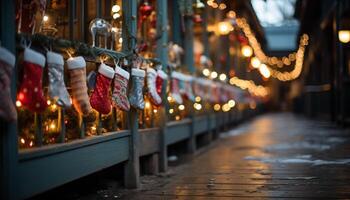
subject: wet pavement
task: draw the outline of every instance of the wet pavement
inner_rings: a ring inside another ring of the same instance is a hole
[[[287,113],[278,113],[262,115],[223,134],[220,140],[205,152],[194,157],[190,162],[170,169],[168,173],[155,176],[148,176],[142,177],[142,189],[135,191],[129,191],[118,197],[124,199],[252,199],[282,199],[289,198],[312,199],[350,199],[350,131],[337,128],[328,122],[310,120],[303,117]]]

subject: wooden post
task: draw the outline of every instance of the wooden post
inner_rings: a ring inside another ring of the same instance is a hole
[[[164,0],[157,0],[157,33],[161,36],[157,43],[157,56],[160,60],[162,64],[162,68],[165,72],[167,70],[168,58],[168,42],[167,27],[168,23],[167,4],[168,1]],[[167,121],[167,111],[169,106],[167,100],[166,91],[167,81],[164,81],[162,89],[162,99],[164,106],[159,111],[159,115],[161,115],[160,120],[160,152],[158,157],[159,159],[159,171],[163,172],[167,171],[168,166],[167,159],[167,152],[166,135],[167,129],[166,125]],[[173,4],[177,3],[175,0]]]
[[[139,153],[139,144],[138,121],[138,114],[136,108],[131,108],[128,114],[129,129],[131,134],[130,140],[129,151],[129,158],[125,166],[124,183],[127,188],[137,188],[140,186],[140,182],[139,178],[140,174]],[[136,34],[137,10],[137,1],[123,0],[122,4],[124,16],[123,17],[123,26],[122,30],[123,40],[123,52],[127,53],[132,52],[136,44],[134,37]]]
[[[188,70],[191,74],[195,73],[194,61],[193,44],[193,36],[194,38],[193,29],[193,24],[192,15],[185,15],[185,31],[184,38],[185,64]],[[196,140],[194,132],[194,124],[195,122],[193,112],[191,112],[190,117],[192,120],[190,137],[188,141],[187,148],[188,153],[194,153],[196,149]],[[192,5],[192,0],[187,0],[189,1],[185,1],[186,6],[188,6]]]
[[[17,126],[15,122],[10,123],[6,122],[0,120],[0,131],[1,129],[0,139],[0,199],[4,199],[9,200],[17,199],[17,173],[18,175],[17,167],[18,161]],[[1,46],[7,49],[13,53],[15,53],[15,1],[8,1],[0,0],[0,31],[0,36]],[[16,90],[17,68],[15,67],[12,74],[11,84],[11,88],[13,101],[15,101],[16,95]]]

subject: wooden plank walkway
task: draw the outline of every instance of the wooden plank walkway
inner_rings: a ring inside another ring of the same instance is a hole
[[[125,199],[243,199],[350,199],[350,131],[342,130],[329,123],[309,120],[302,117],[285,113],[263,115],[224,134],[222,138],[207,151],[194,157],[190,162],[171,169],[168,173],[157,176],[142,177],[142,189],[135,191],[129,191],[120,196],[114,196],[114,198]]]

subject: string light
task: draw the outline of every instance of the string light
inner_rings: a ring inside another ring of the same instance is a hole
[[[172,109],[169,109],[169,114],[173,114],[174,113],[174,109],[170,108]]]
[[[268,78],[271,76],[271,73],[269,69],[265,64],[261,64],[259,68],[259,72],[261,73],[263,77]]]
[[[246,57],[251,57],[253,53],[253,51],[251,47],[247,45],[244,45],[241,50],[242,55]]]
[[[269,93],[269,89],[266,87],[260,85],[256,85],[252,80],[246,80],[240,79],[237,77],[232,77],[229,82],[230,82],[231,85],[234,85],[242,89],[243,90],[248,90],[249,93],[255,96],[262,97],[266,97]]]
[[[218,74],[218,73],[214,71],[210,73],[212,74],[210,75],[212,79],[213,79],[217,78]]]
[[[210,74],[210,70],[206,68],[205,69],[204,68],[202,72],[204,76],[208,77]]]
[[[338,37],[340,42],[345,43],[346,43],[350,42],[350,30],[340,30],[338,33]]]
[[[178,109],[182,111],[185,110],[185,106],[181,104],[181,105],[178,106]]]
[[[201,97],[200,96],[196,96],[195,99],[196,102],[200,102],[201,101]]]
[[[258,69],[259,68],[261,64],[260,60],[256,57],[254,57],[251,59],[251,63],[252,67]]]
[[[287,56],[284,58],[278,59],[280,58],[274,57],[270,57],[265,54],[262,49],[260,44],[253,33],[249,25],[245,19],[243,18],[237,18],[236,21],[237,26],[242,29],[245,35],[248,39],[249,43],[250,44],[252,48],[254,53],[261,62],[270,65],[276,65],[281,68],[285,66],[289,66],[291,62],[296,61],[296,55],[300,48],[305,48],[305,46],[309,43],[305,42],[300,42],[299,45],[299,49],[295,52],[291,53]],[[302,37],[306,40],[308,40],[308,37],[305,33]]]
[[[227,77],[226,74],[222,74],[224,73],[220,74],[219,78],[221,81],[225,81]]]
[[[228,104],[232,109],[235,105],[237,103],[233,100],[230,100],[229,99]]]
[[[217,111],[219,111],[221,108],[220,104],[215,104],[214,106],[214,110]]]
[[[23,106],[22,105],[22,104],[18,99],[16,102],[16,106],[19,107]]]

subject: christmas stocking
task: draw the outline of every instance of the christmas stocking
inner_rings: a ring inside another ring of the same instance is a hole
[[[13,68],[15,64],[15,57],[12,53],[5,49],[1,47],[0,48],[0,97],[1,101],[0,108],[0,118],[5,120],[6,121],[14,121],[17,119],[17,115],[15,107],[11,98],[11,92],[10,88],[11,82],[11,76]]]
[[[42,88],[42,81],[43,69],[45,66],[45,57],[41,54],[28,48],[24,49],[24,60],[22,65],[23,67],[23,79],[19,91],[18,95],[18,99],[24,107],[33,112],[39,113],[44,111],[47,107],[47,102],[44,96]]]
[[[162,96],[161,95],[163,86],[163,82],[166,80],[167,80],[168,77],[166,73],[162,70],[158,70],[157,73],[156,84],[156,88],[158,95]]]
[[[184,96],[188,99],[193,102],[195,101],[195,97],[193,93],[192,86],[192,82],[193,78],[191,76],[187,75],[183,75],[184,77],[184,79],[182,88],[183,92],[182,92]]]
[[[124,111],[129,111],[130,107],[130,104],[127,95],[127,88],[130,75],[127,71],[118,66],[116,66],[115,72],[114,87],[113,96],[112,94],[113,103],[116,107]]]
[[[180,93],[180,87],[179,89],[180,85],[179,86],[180,82],[180,77],[179,73],[175,72],[172,73],[171,88],[171,95],[174,100],[177,104],[182,104],[183,102],[183,100]]]
[[[143,70],[134,68],[132,71],[131,76],[132,74],[132,79],[130,91],[129,96],[130,105],[138,109],[144,109],[145,104],[143,96],[144,79],[145,75],[145,71]]]
[[[70,97],[65,85],[64,80],[64,61],[63,57],[59,54],[52,52],[47,52],[46,56],[47,56],[48,71],[49,77],[49,94],[50,98],[54,99],[59,106],[66,107],[66,108],[71,107]]]
[[[153,69],[152,68],[148,68],[147,71],[147,82],[148,94],[151,100],[154,105],[158,106],[162,103],[162,99],[161,98],[157,92],[156,85],[157,72]]]
[[[70,72],[70,79],[72,91],[73,100],[73,104],[78,113],[79,113],[85,116],[89,114],[92,111],[91,106],[89,101],[87,85],[86,80],[86,63],[83,57],[79,56],[80,57],[69,58],[67,61],[68,68]]]
[[[90,101],[92,107],[100,113],[105,115],[111,112],[111,102],[109,97],[110,91],[111,82],[114,76],[114,70],[110,67],[102,63],[99,68],[98,72],[99,72],[96,79],[96,86],[91,96]]]

